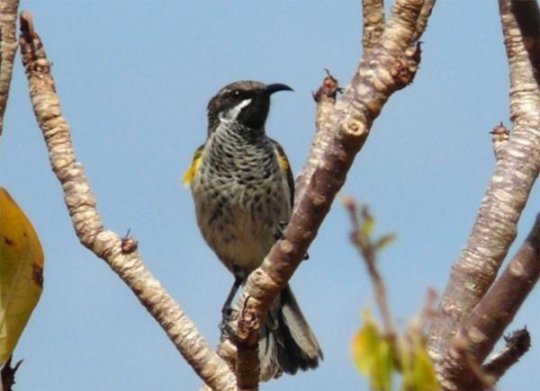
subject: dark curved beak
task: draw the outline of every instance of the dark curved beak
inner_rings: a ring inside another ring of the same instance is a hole
[[[287,85],[279,83],[275,83],[271,84],[267,84],[263,91],[267,94],[270,95],[276,92],[283,91],[294,91],[292,88]]]

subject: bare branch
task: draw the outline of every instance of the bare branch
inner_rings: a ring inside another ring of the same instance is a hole
[[[442,389],[446,391],[465,390],[492,391],[495,383],[494,379],[483,371],[482,367],[473,355],[468,348],[468,341],[464,338],[459,336],[452,339],[450,348],[449,349],[449,356],[454,362],[459,363],[462,370],[461,375],[469,385],[464,388],[459,388],[460,386],[455,383],[453,379],[445,378],[440,382]]]
[[[217,354],[226,362],[230,369],[234,372],[236,367],[237,359],[237,349],[235,345],[228,339],[224,339],[219,342],[217,350]],[[213,390],[209,385],[204,384],[200,390],[203,391],[211,391]],[[274,376],[268,376],[268,379],[272,378]]]
[[[254,342],[254,346],[249,345],[245,345],[242,343],[236,343],[237,351],[237,356],[236,371],[238,387],[238,391],[254,391],[258,390],[259,382],[259,365],[258,347],[259,337]],[[259,329],[260,325],[253,325],[250,323],[257,320],[256,314],[249,314],[249,307],[247,307],[247,311],[245,311],[239,323],[239,326],[248,328],[245,330],[241,330],[239,335],[249,335],[249,328],[254,328]]]
[[[216,390],[236,390],[235,378],[227,366],[209,347],[206,342],[198,333],[193,323],[160,284],[145,267],[133,244],[126,246],[126,239],[105,228],[96,208],[96,199],[85,176],[83,166],[76,159],[71,139],[69,126],[61,114],[59,97],[56,92],[50,64],[47,58],[40,38],[35,31],[30,12],[23,12],[20,17],[21,27],[20,41],[23,65],[28,79],[31,99],[37,121],[42,131],[48,149],[51,166],[62,186],[66,204],[77,235],[82,244],[107,263],[132,291],[163,329],[171,341],[204,381]]]
[[[20,360],[12,367],[12,356],[10,356],[8,360],[5,362],[0,371],[0,381],[1,379],[0,388],[1,391],[13,391],[13,385],[16,383],[15,378],[16,373],[23,361],[24,360]]]
[[[353,198],[347,197],[343,202],[348,211],[353,229],[350,235],[351,240],[359,252],[365,262],[375,293],[375,297],[383,323],[384,331],[385,335],[393,342],[397,334],[395,325],[388,302],[384,281],[377,267],[377,250],[366,233],[361,232],[361,227],[365,224],[358,219],[359,213],[362,220],[373,219],[366,206],[362,207],[360,212],[357,211],[357,205]]]
[[[412,39],[417,27],[417,19],[422,7],[423,2],[416,0],[397,0],[394,5],[392,15],[381,37],[380,44],[362,59],[352,81],[345,90],[343,98],[335,106],[329,142],[318,159],[311,175],[304,178],[306,188],[299,197],[288,225],[283,234],[283,238],[274,245],[260,267],[250,274],[241,298],[241,309],[255,315],[258,320],[263,319],[274,298],[284,287],[306,253],[331,205],[338,190],[342,187],[355,156],[365,143],[374,120],[380,113],[384,104],[393,93],[403,87],[407,80],[412,81],[416,69],[403,64],[411,64],[405,58],[412,55],[411,61],[418,61],[419,57],[417,51],[410,52],[410,48],[416,46]],[[244,327],[250,331],[243,336],[243,340],[252,343],[256,340],[259,330],[256,326],[263,322],[252,322],[255,327]],[[311,170],[312,159],[309,158],[307,166]]]
[[[461,320],[477,305],[492,284],[513,240],[515,239],[518,221],[540,169],[540,113],[537,109],[540,105],[540,95],[520,33],[515,20],[509,9],[510,0],[500,0],[501,18],[509,62],[511,86],[510,103],[511,118],[514,126],[502,157],[497,160],[494,173],[483,198],[478,214],[467,243],[452,271],[450,279],[442,298],[440,315],[434,319],[430,332],[430,352],[436,361],[442,359],[448,342],[459,329]]]
[[[540,277],[540,213],[531,231],[522,246],[514,256],[505,270],[471,314],[464,322],[462,327],[456,338],[463,340],[469,353],[478,364],[483,362],[501,336]],[[460,361],[453,359],[450,351],[442,362],[448,379],[464,389],[473,389],[475,385],[463,372],[463,368]]]
[[[529,349],[531,344],[529,332],[524,328],[515,331],[505,338],[506,344],[503,350],[492,358],[483,367],[483,371],[492,378],[495,382],[503,376],[509,368],[519,361],[519,360]]]
[[[533,68],[534,76],[538,85],[540,85],[540,12],[539,5],[537,0],[511,0],[511,11],[515,18],[521,32],[523,38],[523,42],[529,56],[531,65]]]
[[[364,52],[367,52],[377,44],[384,30],[385,21],[384,8],[384,0],[362,0],[363,12],[363,31],[362,44]]]
[[[0,135],[2,134],[4,121],[4,116],[8,100],[10,85],[12,77],[13,63],[18,44],[16,37],[16,24],[19,0],[0,0]]]
[[[417,26],[416,33],[418,36],[422,34],[425,30],[427,28],[427,24],[428,20],[431,15],[435,2],[435,0],[424,0],[424,3],[420,12],[419,16],[417,20]]]
[[[296,180],[295,193],[295,203],[302,198],[308,181],[312,176],[315,169],[319,162],[324,150],[327,148],[332,136],[331,129],[334,120],[336,99],[338,92],[342,92],[337,79],[326,70],[327,74],[321,86],[313,96],[317,104],[316,121],[316,132],[312,142],[311,149],[306,166],[298,176]]]

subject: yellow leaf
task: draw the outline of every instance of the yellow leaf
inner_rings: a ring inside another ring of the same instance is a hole
[[[380,345],[370,376],[370,385],[373,390],[388,391],[392,390],[392,374],[394,363],[391,346],[385,338]]]
[[[42,292],[44,259],[43,253],[39,239],[30,221],[4,188],[0,187],[0,366],[4,364],[12,353],[23,330]]]
[[[378,350],[380,342],[380,337],[378,327],[372,319],[370,314],[366,311],[364,315],[365,321],[364,325],[353,338],[352,347],[352,351],[353,361],[359,371],[364,375],[369,375],[375,358],[375,353]]]
[[[387,391],[391,390],[391,383],[393,364],[392,350],[387,339],[382,336],[378,326],[371,317],[370,313],[366,311],[364,315],[365,320],[365,324],[358,332],[353,339],[352,348],[353,361],[360,372],[364,375],[369,377],[371,388],[375,390]]]
[[[425,342],[422,336],[414,335],[409,335],[409,343],[402,353],[403,360],[403,383],[402,390],[407,391],[423,390],[424,391],[436,391],[440,390],[433,364],[427,351]]]
[[[360,213],[361,216],[360,231],[363,235],[369,238],[373,232],[375,225],[375,219],[371,214],[368,209],[367,206],[363,206]]]

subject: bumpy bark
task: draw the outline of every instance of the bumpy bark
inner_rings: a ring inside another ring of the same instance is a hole
[[[4,121],[4,116],[7,103],[12,75],[13,65],[15,54],[17,49],[16,28],[17,12],[19,4],[19,0],[0,0],[0,135],[2,134]]]
[[[540,93],[522,34],[511,8],[511,0],[499,0],[500,12],[510,72],[510,117],[513,123],[513,128],[508,140],[497,146],[497,159],[494,172],[483,199],[474,225],[466,246],[463,250],[459,259],[453,267],[450,279],[441,301],[441,312],[432,325],[430,332],[430,349],[432,356],[437,362],[441,382],[445,389],[452,390],[458,388],[466,374],[455,369],[460,366],[458,360],[452,360],[452,340],[464,324],[466,317],[474,315],[473,310],[484,298],[489,288],[493,285],[499,269],[516,235],[518,221],[540,170]],[[497,338],[489,342],[494,344],[498,338],[495,333],[489,338]],[[518,310],[519,305],[512,309],[511,317]],[[497,316],[494,312],[483,316]]]
[[[429,4],[430,11],[434,1],[408,0],[399,0],[394,3],[391,17],[387,22],[377,44],[365,52],[350,84],[346,87],[342,98],[336,101],[332,111],[330,106],[334,104],[332,99],[321,99],[318,104],[327,106],[319,108],[317,122],[319,135],[314,136],[323,140],[323,147],[314,142],[307,164],[300,175],[298,196],[292,216],[282,238],[273,247],[260,268],[256,269],[248,279],[241,300],[242,304],[240,314],[247,314],[246,318],[240,317],[238,329],[242,331],[236,338],[242,346],[244,354],[250,354],[248,348],[256,349],[261,325],[267,310],[275,297],[284,287],[302,260],[322,223],[337,193],[343,185],[356,155],[365,143],[374,120],[378,117],[385,103],[392,94],[412,82],[420,59],[420,49],[418,45],[420,22],[425,28],[425,4]],[[253,384],[254,378],[245,384]]]
[[[48,149],[51,166],[63,189],[66,205],[77,235],[82,244],[106,262],[133,292],[139,300],[164,330],[169,338],[202,379],[216,390],[236,390],[235,377],[226,365],[199,334],[192,322],[145,266],[137,250],[136,242],[131,238],[124,238],[105,228],[96,207],[96,198],[85,175],[82,164],[77,161],[71,139],[69,125],[62,116],[59,98],[56,91],[50,65],[40,38],[35,31],[30,13],[24,12],[21,16],[21,34],[20,41],[23,65],[28,79],[31,100],[37,121],[41,129]]]

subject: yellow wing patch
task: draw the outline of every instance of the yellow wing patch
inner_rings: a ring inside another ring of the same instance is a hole
[[[279,153],[277,157],[278,157],[278,163],[280,167],[283,171],[288,172],[291,170],[289,161],[286,155],[282,154]]]
[[[291,167],[288,159],[286,155],[284,150],[279,143],[272,139],[271,140],[275,148],[278,164],[280,168],[284,174],[286,178],[290,193],[290,199],[291,205],[293,205],[294,199],[294,195],[295,185]]]
[[[200,166],[202,158],[202,154],[204,146],[205,145],[201,145],[195,152],[190,166],[186,171],[184,174],[183,179],[183,183],[186,187],[190,186],[193,179]]]

